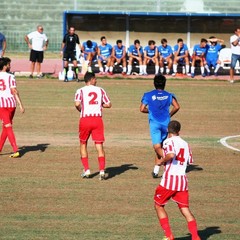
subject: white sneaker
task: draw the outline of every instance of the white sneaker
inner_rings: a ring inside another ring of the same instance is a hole
[[[83,173],[81,175],[82,178],[89,178],[91,173],[90,172],[89,168],[88,170],[84,171],[83,169]]]
[[[172,73],[172,76],[176,76],[176,73]]]
[[[127,72],[127,75],[131,75],[131,72]]]
[[[234,83],[234,80],[231,80],[228,82],[233,83]]]
[[[104,171],[100,171],[99,176],[99,180],[102,181],[100,180],[105,180],[105,172]]]

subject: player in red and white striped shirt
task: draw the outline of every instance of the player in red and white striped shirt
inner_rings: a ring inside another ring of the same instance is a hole
[[[17,104],[18,104],[22,113],[25,111],[23,106],[18,92],[16,88],[16,82],[14,76],[14,75],[8,73],[10,70],[10,64],[11,60],[8,58],[1,58],[0,61],[0,118],[2,122],[2,131],[0,141],[0,152],[1,152],[7,137],[9,137],[8,138],[13,149],[14,153],[9,156],[15,158],[20,156],[20,154],[18,150],[14,133],[12,127],[12,122],[15,112]]]
[[[155,207],[160,224],[165,233],[166,239],[172,240],[174,239],[169,223],[167,213],[164,208],[170,198],[177,203],[180,210],[182,214],[186,219],[188,224],[188,228],[192,236],[192,240],[200,240],[200,237],[198,235],[197,224],[195,219],[189,208],[189,204],[188,183],[186,175],[186,171],[187,165],[193,163],[192,154],[189,146],[187,142],[182,139],[179,134],[181,127],[180,123],[177,121],[171,121],[168,126],[168,137],[163,143],[164,158],[159,159],[159,165],[164,165],[165,170],[160,184],[156,189],[154,199],[155,203]]]
[[[98,158],[100,174],[100,180],[103,180],[105,176],[105,153],[103,148],[104,136],[104,127],[102,117],[102,108],[111,108],[112,104],[104,89],[96,86],[97,81],[94,73],[90,72],[87,72],[84,77],[84,79],[86,86],[83,87],[77,90],[75,96],[75,106],[80,113],[79,128],[80,149],[81,159],[84,169],[82,177],[90,177],[90,171],[88,161],[87,141],[92,134],[92,139],[95,143],[96,148],[98,153]]]

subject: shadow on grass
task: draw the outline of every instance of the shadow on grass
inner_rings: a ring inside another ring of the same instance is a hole
[[[202,171],[203,169],[204,168],[197,166],[199,165],[188,165],[186,171],[186,172],[195,171]]]
[[[198,230],[199,235],[201,239],[202,240],[206,240],[213,235],[220,234],[222,231],[221,232],[220,227],[216,226],[212,226],[214,227],[207,227],[206,229],[202,230]],[[187,237],[174,238],[176,239],[174,240],[191,240],[191,236]]]
[[[132,164],[122,164],[124,165],[114,167],[110,167],[106,168],[106,171],[107,175],[106,180],[110,179],[116,176],[116,175],[120,175],[125,172],[129,170],[136,170],[139,168],[137,167]]]
[[[43,144],[39,144],[31,146],[23,146],[19,148],[21,155],[22,156],[26,154],[27,152],[31,152],[36,151],[45,152],[45,151],[50,144],[48,143],[41,143]]]

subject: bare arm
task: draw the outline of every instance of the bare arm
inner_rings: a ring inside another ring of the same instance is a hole
[[[140,112],[145,113],[149,113],[147,106],[148,105],[146,105],[142,103],[141,102],[140,108]]]
[[[107,103],[109,104],[103,103],[102,106],[104,108],[111,108],[112,106],[111,102]]]
[[[172,160],[175,156],[175,154],[174,153],[170,153],[168,154],[164,157],[158,160],[158,165],[160,166],[167,162]]]
[[[28,46],[31,50],[32,46],[30,42],[30,40],[27,35],[24,37],[24,39],[28,45]]]
[[[180,106],[175,98],[173,98],[172,103],[173,108],[171,109],[170,113],[170,117],[171,117],[176,113],[177,113],[180,108]]]
[[[16,88],[11,88],[11,91],[13,95],[14,95],[17,102],[20,108],[21,113],[24,113],[25,111],[25,110],[22,103],[19,93]]]
[[[81,103],[78,101],[76,101],[75,104],[76,109],[80,112],[81,112]]]

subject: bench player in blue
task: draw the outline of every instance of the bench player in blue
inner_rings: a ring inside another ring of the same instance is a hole
[[[139,64],[139,75],[143,75],[143,49],[141,45],[140,46],[140,42],[137,38],[134,42],[134,45],[131,45],[128,50],[128,58],[129,56],[128,63],[128,68],[127,75],[130,75],[132,71],[132,66],[135,61]]]
[[[156,45],[154,40],[149,40],[148,42],[148,46],[145,47],[144,50],[143,70],[143,74],[146,75],[147,75],[147,65],[154,64],[155,66],[155,75],[158,74],[159,70],[158,50],[158,49]]]
[[[123,69],[122,74],[125,75],[126,75],[126,64],[127,66],[126,59],[126,48],[122,43],[122,39],[121,41],[120,39],[116,41],[116,45],[113,46],[112,53],[112,61],[111,66],[109,70],[110,75],[112,75],[113,72],[113,68],[114,64],[118,64],[119,65],[121,64]]]
[[[101,44],[98,47],[98,62],[100,74],[107,74],[110,66],[111,66],[111,62],[112,46],[109,44],[108,44],[105,36],[102,36],[100,40],[101,40]],[[105,63],[105,72],[103,69],[103,63]]]
[[[161,38],[161,44],[163,44],[159,46],[158,49],[160,59],[159,61],[160,69],[160,73],[163,74],[164,72],[164,65],[167,64],[166,69],[166,74],[169,74],[171,69],[172,69],[173,59],[172,61],[173,56],[173,52],[171,46],[170,47],[167,43],[167,39],[163,38],[162,40]]]
[[[208,49],[207,40],[203,38],[202,38],[200,42],[200,44],[196,44],[193,49],[192,60],[191,73],[191,77],[194,78],[195,76],[195,66],[197,60],[200,64],[201,72],[201,74],[204,78],[206,75],[204,71],[204,67],[206,63],[206,54]]]
[[[173,47],[173,53],[174,57],[173,64],[173,72],[172,76],[175,76],[177,72],[177,68],[178,64],[182,65],[185,69],[185,73],[183,70],[183,74],[188,74],[190,69],[189,60],[189,53],[187,45],[184,43],[182,38],[180,38],[177,40],[177,44]]]
[[[86,40],[88,41],[83,42],[81,50],[83,55],[84,59],[86,62],[88,66],[88,71],[91,72],[92,72],[91,66],[93,61],[97,60],[97,55],[98,47],[96,42],[90,40]]]
[[[167,128],[171,118],[180,108],[180,107],[174,94],[168,92],[164,90],[166,83],[166,77],[160,74],[156,74],[154,78],[154,85],[155,89],[149,92],[145,92],[142,98],[140,106],[140,111],[143,113],[147,113],[149,121],[150,133],[154,150],[156,154],[155,161],[155,165],[152,174],[153,178],[157,178],[160,168],[158,165],[158,162],[161,157],[163,157],[162,150],[162,143],[167,136],[168,132]],[[172,107],[170,111],[171,105]]]
[[[208,39],[207,39],[209,43],[209,47],[206,54],[206,63],[205,68],[209,77],[210,73],[210,67],[214,67],[214,75],[216,76],[219,74],[217,73],[220,67],[219,52],[222,48],[223,43],[224,45],[224,40],[216,38],[213,36],[212,36]]]

